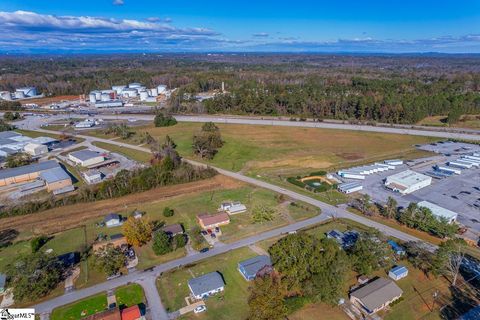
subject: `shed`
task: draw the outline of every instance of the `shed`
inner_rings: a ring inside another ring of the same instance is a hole
[[[234,203],[232,203],[232,205],[226,210],[228,214],[232,215],[245,212],[247,210],[246,206],[238,202]]]
[[[387,242],[391,247],[395,254],[400,256],[405,254],[406,252],[404,248],[399,245],[394,241],[392,240],[388,240]]]
[[[223,291],[225,284],[222,277],[219,273],[215,271],[215,272],[208,273],[199,277],[188,280],[188,285],[193,296],[197,299],[203,299],[215,294]]]
[[[121,219],[120,215],[112,213],[109,213],[104,219],[105,225],[108,227],[114,227],[122,225]]]
[[[238,263],[238,269],[244,278],[248,281],[254,280],[260,270],[264,269],[266,267],[270,267],[272,264],[270,257],[266,255],[261,255],[242,261]]]
[[[389,277],[394,280],[396,281],[401,279],[407,276],[408,274],[408,269],[404,266],[396,266],[389,271]]]

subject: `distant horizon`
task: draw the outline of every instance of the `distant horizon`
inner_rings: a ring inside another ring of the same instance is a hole
[[[78,52],[207,52],[267,52],[318,53],[343,52],[366,53],[413,53],[480,54],[480,2],[467,0],[443,1],[425,0],[421,1],[405,0],[400,3],[377,0],[362,2],[348,0],[338,3],[327,1],[299,0],[294,3],[285,0],[241,1],[228,2],[217,0],[202,3],[194,0],[160,3],[154,0],[85,0],[80,2],[59,0],[40,1],[36,0],[3,0],[0,4],[0,27],[3,31],[0,40],[0,52],[47,52],[73,53]]]

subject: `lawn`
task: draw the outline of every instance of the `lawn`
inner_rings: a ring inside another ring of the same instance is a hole
[[[107,150],[111,152],[118,153],[138,162],[149,162],[151,158],[151,154],[133,149],[107,143],[97,141],[93,141],[92,144],[100,148]]]
[[[107,297],[106,293],[101,293],[75,302],[71,304],[54,309],[50,317],[53,320],[72,320],[81,319],[85,317],[102,311],[107,308]],[[129,307],[135,305],[141,304],[145,302],[143,290],[141,286],[137,284],[130,284],[116,289],[115,293],[117,301],[117,305],[121,308]]]
[[[423,119],[418,123],[420,125],[438,127],[454,127],[459,128],[476,129],[480,129],[480,115],[464,115],[460,117],[460,120],[452,125],[448,125],[447,120],[447,115],[443,116],[430,116]]]
[[[241,248],[203,261],[187,267],[170,272],[164,273],[161,277],[157,279],[157,287],[163,302],[168,311],[174,311],[186,305],[184,298],[189,295],[189,291],[187,283],[190,278],[199,276],[210,272],[217,271],[221,273],[226,283],[224,292],[210,298],[206,302],[207,308],[207,312],[197,316],[192,313],[186,315],[181,319],[245,319],[248,311],[247,300],[249,283],[243,278],[237,269],[237,262],[256,256],[256,254],[247,248]]]

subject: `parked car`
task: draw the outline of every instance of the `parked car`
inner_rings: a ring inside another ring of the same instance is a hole
[[[215,227],[215,231],[216,233],[220,232],[220,231],[219,227]]]
[[[211,229],[207,229],[207,231],[210,235],[212,232],[212,230]]]
[[[199,306],[194,309],[194,313],[199,313],[203,312],[207,310],[206,305],[201,305]]]
[[[209,248],[207,247],[203,248],[199,251],[202,253],[205,253],[209,251]]]
[[[208,233],[205,231],[201,231],[202,236],[203,235],[207,235]]]
[[[211,236],[211,238],[216,238],[216,237],[215,233],[212,233]]]

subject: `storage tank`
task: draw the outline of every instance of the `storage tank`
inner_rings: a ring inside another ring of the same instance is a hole
[[[158,94],[163,94],[167,89],[168,88],[164,85],[159,85],[158,84],[157,89]]]
[[[20,88],[16,89],[16,92],[22,92],[25,98],[26,97],[32,97],[37,95],[36,88],[34,87],[22,87],[24,88]]]
[[[0,92],[0,99],[8,100],[12,100],[12,97],[10,92],[8,91],[4,91]]]
[[[143,86],[139,83],[130,83],[129,86],[129,88],[132,88],[137,89]]]
[[[113,90],[118,94],[122,94],[122,91],[127,87],[124,85],[115,85],[117,86],[112,86],[112,90]]]
[[[95,97],[97,101],[101,100],[101,95],[103,94],[99,91],[95,91],[95,93],[94,91]]]
[[[101,96],[101,101],[105,101],[103,102],[109,101],[111,100],[110,93],[102,93]]]
[[[25,95],[23,91],[16,91],[15,94],[15,98],[17,99],[21,99],[25,98]]]
[[[157,88],[153,88],[151,89],[150,90],[150,96],[154,97],[158,96],[158,90]]]
[[[140,91],[140,99],[141,101],[145,101],[148,97],[148,92],[146,91]]]
[[[96,97],[95,93],[90,93],[89,96],[89,101],[94,103],[95,101],[96,103]]]

